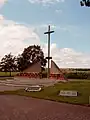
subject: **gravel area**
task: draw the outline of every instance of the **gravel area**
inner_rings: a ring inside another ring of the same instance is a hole
[[[67,104],[64,104],[51,101],[46,100],[42,100],[28,97],[12,95],[0,95],[0,120],[90,120],[90,108],[88,107],[79,106]]]
[[[18,85],[23,85],[21,86],[30,85],[40,85],[49,86],[53,85],[58,82],[59,82],[59,80],[55,80],[45,79],[35,79],[21,78],[16,78],[14,79],[0,80],[0,85],[11,85],[9,84]]]
[[[0,91],[10,91],[15,90],[22,89],[26,88],[23,86],[18,86],[12,85],[14,86],[10,85],[0,85]]]
[[[11,90],[23,89],[31,85],[40,85],[47,86],[51,86],[58,82],[59,82],[59,80],[55,80],[45,79],[30,79],[22,77],[15,77],[15,78],[4,80],[0,80],[0,91],[4,91]]]

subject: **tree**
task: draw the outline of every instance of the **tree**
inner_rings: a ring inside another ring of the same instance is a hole
[[[44,58],[44,54],[41,48],[39,47],[41,46],[36,45],[38,46],[34,45],[31,45],[33,46],[30,46],[24,49],[23,53],[17,57],[17,65],[19,70],[22,71],[32,64],[33,63],[38,62],[36,61],[41,61],[41,68],[43,68],[46,64],[47,60]]]
[[[11,72],[17,71],[16,58],[17,57],[14,57],[10,52],[9,54],[4,56],[1,60],[0,65],[0,70],[3,72],[10,72],[10,76],[11,76]]]
[[[90,0],[82,0],[81,2],[80,0],[80,5],[83,6],[85,5],[86,7],[90,7]]]

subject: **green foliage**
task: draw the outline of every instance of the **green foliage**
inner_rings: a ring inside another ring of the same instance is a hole
[[[88,79],[88,78],[90,75],[90,73],[84,72],[75,72],[71,73],[67,73],[65,74],[66,78],[71,79]]]
[[[82,68],[72,68],[72,71],[84,72],[82,71],[86,72],[84,71],[90,71],[90,69]]]
[[[16,59],[11,53],[7,55],[6,55],[1,59],[0,66],[0,71],[5,72],[12,72],[13,70],[13,72],[17,71]]]
[[[90,0],[82,0],[81,2],[80,0],[80,5],[83,6],[85,5],[86,7],[90,7]]]
[[[31,46],[30,46],[24,49],[23,53],[22,54],[17,56],[17,58],[12,55],[11,53],[7,55],[6,55],[1,59],[0,66],[0,71],[5,72],[10,72],[10,76],[11,74],[11,72],[22,71],[28,67],[28,66],[33,65],[31,64],[38,62],[36,61],[41,61],[41,67],[42,71],[44,71],[44,67],[45,67],[47,61],[44,57],[44,54],[40,47],[41,46],[36,45],[38,46],[33,45]]]
[[[31,46],[30,46],[24,49],[23,53],[17,57],[17,62],[18,68],[21,72],[22,71],[32,64],[33,63],[38,62],[36,61],[41,61],[41,66],[45,67],[43,66],[45,66],[47,61],[46,60],[44,57],[44,54],[40,47],[41,46],[36,45],[38,46],[33,45]]]
[[[9,77],[10,76],[10,72],[0,72],[0,79],[3,77]],[[13,76],[17,75],[18,72],[11,72],[11,77],[15,77]]]

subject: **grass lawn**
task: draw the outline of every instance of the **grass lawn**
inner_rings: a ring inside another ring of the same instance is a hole
[[[11,72],[11,76],[10,77],[10,72],[0,72],[0,80],[4,80],[11,79],[19,72]]]
[[[60,102],[63,102],[77,104],[87,104],[89,103],[90,89],[90,82],[89,80],[81,81],[77,80],[79,81],[71,81],[67,83],[60,83],[56,84],[53,86],[43,88],[41,92],[27,92],[24,90],[8,91],[0,92],[1,96],[3,94],[9,94],[18,95],[29,96],[37,98],[52,100]],[[60,90],[75,90],[79,92],[79,93],[78,97],[66,97],[58,96]]]
[[[0,72],[0,77],[10,77],[10,72]],[[11,72],[11,77],[15,76],[17,73],[18,72]]]

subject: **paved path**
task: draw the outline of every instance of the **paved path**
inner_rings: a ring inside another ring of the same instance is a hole
[[[59,82],[59,80],[55,80],[45,79],[33,79],[21,78],[18,78],[14,79],[10,79],[4,80],[0,80],[0,86],[4,86],[2,85],[6,86],[4,85],[11,86],[19,86],[17,87],[21,86],[24,87],[25,86],[36,85],[40,85],[49,86],[53,85],[58,82]]]
[[[20,89],[24,89],[29,86],[32,85],[40,85],[49,86],[53,85],[58,82],[59,82],[59,80],[55,80],[45,79],[29,79],[22,77],[23,78],[19,77],[20,78],[16,77],[18,78],[12,79],[14,78],[5,80],[0,80],[0,91],[14,90]]]
[[[78,106],[71,105],[58,103],[50,101],[45,100],[41,100],[28,97],[18,96],[5,95],[1,95],[0,98],[0,120],[90,120],[90,108],[86,107]]]
[[[25,89],[27,87],[23,87],[17,86],[17,87],[10,85],[0,85],[0,91],[11,91],[21,89]]]
[[[14,90],[20,89],[24,89],[29,86],[32,85],[39,85],[50,86],[58,82],[59,81],[45,79],[30,79],[22,78],[18,78],[16,79],[10,79],[4,80],[0,80],[0,91]]]

